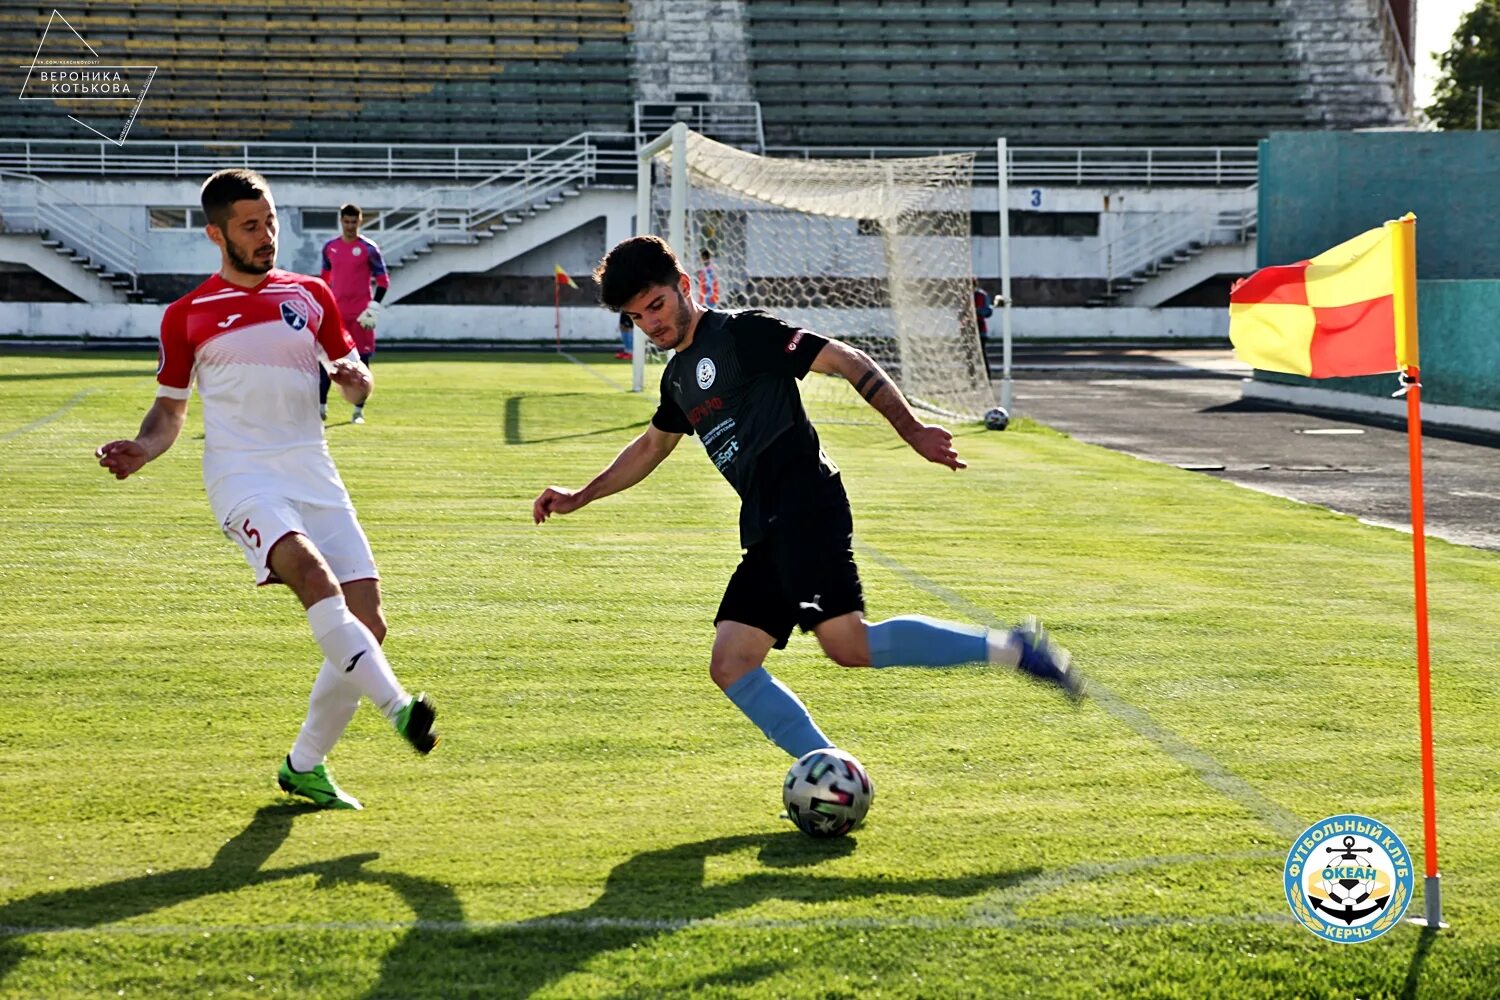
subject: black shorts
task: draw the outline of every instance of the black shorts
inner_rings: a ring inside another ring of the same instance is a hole
[[[847,503],[839,507],[828,507],[801,512],[774,525],[766,536],[746,550],[727,586],[715,618],[715,625],[726,620],[759,628],[776,638],[775,648],[784,648],[795,625],[808,632],[824,621],[865,608],[852,546],[852,516]]]

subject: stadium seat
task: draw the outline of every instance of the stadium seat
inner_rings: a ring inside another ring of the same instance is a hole
[[[414,0],[335,0],[314,6],[282,0],[267,0],[249,14],[227,8],[218,0],[163,2],[100,0],[70,22],[104,59],[160,66],[132,130],[132,138],[184,140],[282,138],[292,141],[421,141],[484,143],[557,141],[587,129],[628,130],[634,116],[628,3],[599,0],[579,5],[531,0]],[[7,137],[75,137],[77,128],[49,102],[20,102]],[[30,63],[48,16],[31,14],[36,29],[1,32],[0,53],[21,66]]]
[[[1305,104],[1295,55],[1287,49],[1284,10],[1272,0],[1144,0],[1129,4],[1103,4],[1090,0],[1014,0],[995,16],[980,17],[975,4],[910,0],[827,0],[821,3],[757,2],[746,6],[752,77],[770,144],[967,145],[1002,131],[1015,143],[1248,143],[1274,128],[1315,125],[1315,115]]]

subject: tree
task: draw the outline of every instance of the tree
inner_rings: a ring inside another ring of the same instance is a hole
[[[1448,50],[1439,57],[1441,76],[1435,89],[1434,102],[1424,110],[1429,120],[1440,129],[1471,129],[1475,127],[1479,87],[1483,88],[1484,106],[1482,128],[1500,128],[1500,0],[1482,0],[1462,18]]]

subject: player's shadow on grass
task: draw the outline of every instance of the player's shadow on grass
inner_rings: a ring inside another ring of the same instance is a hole
[[[529,445],[611,434],[644,427],[648,422],[644,419],[627,424],[604,428],[596,428],[585,431],[534,438],[524,438],[521,429],[521,405],[523,400],[533,400],[547,403],[555,408],[565,408],[570,404],[559,401],[574,397],[587,401],[597,400],[598,394],[571,393],[529,394],[508,396],[504,405],[504,442],[509,445]]]
[[[819,877],[805,869],[853,851],[853,840],[813,841],[796,832],[718,838],[640,854],[613,868],[598,899],[587,907],[499,927],[466,929],[451,921],[452,897],[416,895],[438,887],[415,881],[405,887],[392,883],[417,916],[417,924],[385,958],[379,981],[368,995],[369,1000],[429,995],[448,997],[527,997],[548,984],[586,966],[596,956],[641,945],[691,926],[772,899],[817,903],[893,895],[962,898],[1016,885],[1035,877],[1038,869],[954,878],[911,879]],[[684,968],[685,981],[676,985],[688,989],[710,985],[748,985],[781,971],[779,964],[751,963],[701,975]],[[764,869],[733,881],[709,884],[705,877],[708,858],[755,848]]]
[[[314,874],[324,882],[360,878],[362,866],[379,855],[371,853],[350,855],[335,859],[268,871],[262,867],[286,839],[297,816],[315,810],[316,806],[280,804],[261,808],[246,828],[229,840],[207,866],[149,874],[87,887],[44,892],[0,905],[0,986],[27,952],[25,936],[48,930],[79,929],[115,923],[206,896],[230,892],[263,883]]]

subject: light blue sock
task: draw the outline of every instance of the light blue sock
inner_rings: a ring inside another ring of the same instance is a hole
[[[786,687],[769,674],[762,666],[751,672],[730,685],[724,693],[772,742],[796,759],[811,751],[830,746],[831,742],[816,726],[802,702]]]
[[[871,665],[876,668],[898,666],[943,667],[988,662],[987,629],[934,619],[919,615],[899,617],[866,625]]]

